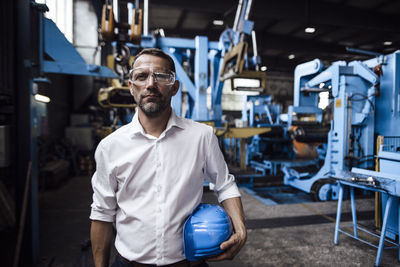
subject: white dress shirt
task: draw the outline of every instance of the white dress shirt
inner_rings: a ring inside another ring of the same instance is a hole
[[[234,177],[230,175],[212,128],[203,124],[178,117],[172,112],[165,131],[161,134],[159,138],[146,134],[138,119],[137,112],[133,118],[132,122],[120,128],[102,140],[95,151],[96,171],[91,179],[94,193],[90,219],[111,222],[115,222],[117,233],[115,243],[117,251],[125,258],[129,260],[147,264],[165,265],[184,260],[182,232],[184,223],[190,214],[201,201],[203,192],[204,179],[214,184],[214,190],[217,194],[219,202],[229,198],[240,196]]]

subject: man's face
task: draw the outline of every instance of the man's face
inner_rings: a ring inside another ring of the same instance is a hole
[[[130,91],[139,107],[148,117],[157,117],[170,106],[172,96],[176,94],[179,88],[179,82],[174,79],[168,79],[174,74],[170,71],[168,62],[166,59],[151,55],[143,54],[135,62],[129,82]]]

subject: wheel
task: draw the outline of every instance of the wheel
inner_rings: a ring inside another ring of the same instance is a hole
[[[315,183],[314,183],[312,191],[313,193],[313,197],[315,201],[325,201],[332,200],[336,198],[336,190],[333,189],[335,182],[327,179],[323,179],[325,180],[319,180]]]

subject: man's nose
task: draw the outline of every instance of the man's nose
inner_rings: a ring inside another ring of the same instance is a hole
[[[147,86],[150,87],[154,86],[156,84],[156,80],[154,74],[150,74],[152,75],[149,75],[147,82]]]

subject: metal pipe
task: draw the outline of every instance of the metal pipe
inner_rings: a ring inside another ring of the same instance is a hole
[[[149,2],[148,0],[144,0],[144,17],[143,28],[144,36],[148,36],[148,16]]]
[[[234,31],[236,32],[238,29],[238,25],[241,12],[243,5],[244,0],[239,0],[238,7],[236,12],[235,17],[233,28]]]
[[[352,102],[348,95],[348,93],[346,93],[345,96],[345,105],[344,109],[346,113],[346,119],[347,125],[345,126],[346,128],[344,132],[347,133],[347,136],[342,138],[345,138],[345,153],[343,156],[345,157],[349,155],[351,143],[350,145],[351,138],[352,124]]]
[[[256,58],[258,56],[257,45],[256,38],[256,34],[254,30],[252,32],[252,36],[253,50],[253,54]]]
[[[374,52],[361,49],[354,48],[348,47],[346,47],[346,51],[351,52],[367,55],[373,56],[377,57],[382,56],[384,55],[381,53]]]
[[[248,0],[250,1],[248,2],[246,11],[244,19],[247,20],[248,20],[252,4],[252,0]]]
[[[252,39],[253,49],[253,53],[254,59],[255,57],[257,61],[258,53],[257,49],[256,34],[254,30],[252,32]],[[259,65],[257,62],[256,66],[255,66],[257,71],[259,71]]]

